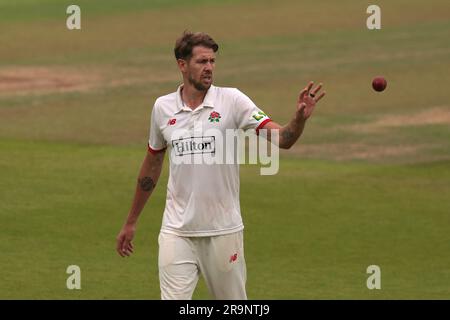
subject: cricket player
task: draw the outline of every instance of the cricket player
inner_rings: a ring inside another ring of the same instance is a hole
[[[269,139],[271,130],[278,130],[277,141],[272,141],[281,148],[288,149],[296,142],[303,132],[306,121],[311,116],[316,104],[326,93],[320,91],[322,86],[313,87],[313,81],[301,91],[291,120],[287,125],[281,126],[273,121],[247,96],[236,88],[217,87],[213,85],[213,74],[219,45],[206,33],[184,32],[176,42],[174,53],[183,81],[176,92],[157,98],[152,111],[148,147],[138,178],[133,202],[125,223],[117,237],[117,253],[123,257],[133,254],[133,240],[139,215],[155,187],[161,172],[165,154],[169,153],[170,171],[165,208],[159,236],[159,256],[158,261],[161,295],[161,299],[191,299],[200,275],[204,277],[208,289],[213,299],[247,299],[246,288],[246,270],[243,240],[243,224],[240,210],[239,193],[239,164],[184,163],[179,160],[216,153],[216,149],[225,147],[218,135],[230,129],[252,130],[256,133],[262,129],[267,129]],[[208,129],[215,130],[216,134],[204,134]]]

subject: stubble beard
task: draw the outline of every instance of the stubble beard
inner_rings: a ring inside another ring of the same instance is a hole
[[[198,91],[206,91],[210,88],[211,84],[210,84],[206,86],[192,78],[191,74],[190,76],[189,74],[188,79],[189,83],[195,87]],[[212,78],[212,75],[211,76]]]

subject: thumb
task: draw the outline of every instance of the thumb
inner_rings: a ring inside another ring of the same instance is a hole
[[[306,108],[306,104],[304,103],[300,103],[298,110],[298,112],[303,113],[304,109]]]

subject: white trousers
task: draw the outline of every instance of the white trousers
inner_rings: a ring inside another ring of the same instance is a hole
[[[243,231],[230,234],[208,237],[182,237],[175,235],[161,232],[158,239],[159,247],[159,275],[162,300],[191,299],[201,273],[204,278],[209,292],[214,299],[225,300],[247,300],[245,287],[246,279],[246,269],[243,245]]]

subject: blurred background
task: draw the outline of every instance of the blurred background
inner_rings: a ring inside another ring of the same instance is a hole
[[[245,226],[245,245],[248,274],[247,288],[249,299],[450,299],[450,57],[450,2],[446,0],[382,0],[375,2],[381,9],[381,30],[368,30],[366,26],[368,1],[350,0],[287,1],[249,0],[180,1],[174,0],[87,1],[43,0],[0,0],[0,272],[0,299],[159,299],[157,238],[162,218],[168,173],[167,162],[155,192],[141,215],[135,240],[135,255],[124,260],[115,253],[115,239],[130,207],[139,168],[146,151],[151,110],[156,97],[175,91],[181,80],[173,55],[174,40],[185,30],[208,32],[219,44],[214,85],[240,88],[275,121],[285,124],[293,114],[298,93],[311,80],[324,83],[327,94],[308,123],[300,142],[283,154],[278,175],[260,177],[258,165],[241,165],[241,206]],[[76,3],[81,9],[81,30],[66,29],[67,7]],[[67,266],[78,265],[81,269],[81,290],[67,290]],[[366,285],[368,265],[381,267],[381,290],[369,290]],[[379,74],[387,78],[388,88],[379,94],[372,89],[371,80]],[[206,300],[209,296],[202,280],[193,298]]]

